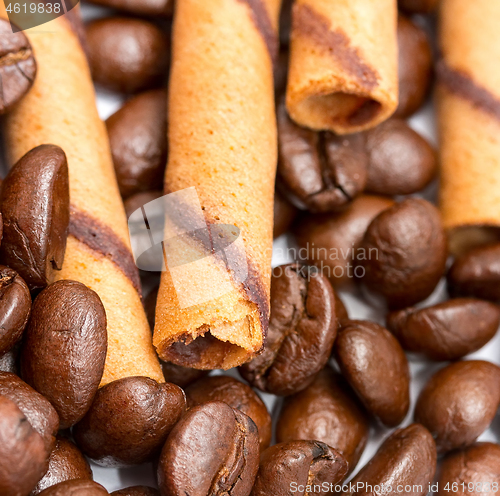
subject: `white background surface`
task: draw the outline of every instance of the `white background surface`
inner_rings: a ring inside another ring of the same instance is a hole
[[[105,486],[110,492],[131,485],[143,484],[156,487],[156,480],[152,464],[147,464],[142,466],[124,469],[107,469],[92,465],[95,480]],[[340,292],[342,298],[345,303],[351,318],[373,320],[383,325],[385,310],[376,302],[370,306],[365,295],[359,294]],[[410,411],[402,426],[411,424],[415,402],[419,392],[426,381],[437,369],[442,368],[445,364],[425,361],[409,355],[412,380],[411,385],[411,396],[412,402]],[[433,111],[430,101],[423,109],[410,120],[411,126],[435,144],[436,140]],[[119,108],[124,100],[122,96],[97,90],[97,102],[100,115],[104,120]],[[358,469],[364,465],[373,455],[384,438],[389,434],[390,430],[378,425],[373,424],[369,443],[358,465]],[[500,364],[500,332],[496,337],[482,349],[466,358],[469,359],[484,359]],[[500,438],[500,417],[498,414],[492,425],[478,440],[499,442]],[[447,298],[443,280],[433,294],[422,306],[426,306]],[[83,5],[84,20],[105,15],[108,11],[99,8]],[[261,394],[270,411],[275,411],[279,406],[279,402],[273,396],[266,394]],[[284,252],[290,241],[286,235],[275,241],[275,245],[281,248],[280,253]],[[424,196],[430,199],[434,199],[437,188],[435,183],[429,187]],[[292,261],[283,257],[279,258],[275,256],[273,260],[273,266]],[[239,378],[237,372],[228,372],[232,375]]]

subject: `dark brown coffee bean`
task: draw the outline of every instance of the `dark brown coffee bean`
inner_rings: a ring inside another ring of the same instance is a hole
[[[159,491],[153,488],[145,486],[133,486],[131,487],[115,491],[110,496],[160,496]]]
[[[355,199],[343,213],[317,214],[304,215],[297,221],[295,231],[297,241],[300,248],[299,253],[300,259],[320,268],[323,275],[327,276],[334,287],[344,285],[353,279],[355,275],[355,267],[363,255],[359,249],[368,225],[379,213],[393,205],[393,201],[387,198],[367,195],[363,195]]]
[[[53,145],[42,145],[33,149],[21,158],[9,172],[2,185],[0,199],[3,222],[3,237],[0,249],[0,258],[3,263],[19,273],[31,290],[43,288],[54,280],[55,272],[61,270],[64,258],[69,221],[69,182],[66,156],[62,149]]]
[[[115,171],[121,195],[125,198],[140,192],[162,189],[163,179],[167,158],[167,105],[166,94],[164,90],[153,90],[138,95],[130,99],[114,114],[108,118],[106,122]]]
[[[11,373],[5,372],[0,372],[0,395],[7,397],[15,403],[23,413],[33,427],[41,436],[44,441],[48,455],[55,446],[55,437],[59,428],[59,419],[56,411],[49,401],[17,376]]]
[[[492,363],[477,360],[457,362],[445,367],[432,376],[420,394],[417,403],[415,413],[415,420],[428,428],[436,440],[438,451],[444,452],[470,445],[490,425],[498,409],[500,401],[500,368]]]
[[[403,429],[398,429],[386,439],[372,459],[360,471],[349,484],[358,490],[342,492],[343,496],[359,495],[367,495],[397,493],[407,496],[425,496],[429,490],[429,485],[433,480],[436,469],[436,447],[431,435],[424,427],[418,424],[413,424]],[[382,484],[388,492],[381,490]],[[388,491],[388,485],[393,489]]]
[[[24,414],[12,400],[0,394],[0,495],[5,496],[27,496],[38,481],[47,470],[49,453],[41,436],[32,426]]]
[[[169,50],[167,38],[162,31],[153,24],[145,20],[119,17],[96,19],[87,25],[86,29],[89,63],[93,78],[99,84],[108,89],[128,93],[132,93],[155,87],[160,86],[165,78],[169,60]]]
[[[439,490],[436,494],[439,496],[449,495],[451,491],[458,496],[480,496],[485,494],[496,495],[500,494],[500,446],[497,444],[486,442],[484,443],[477,443],[461,450],[451,452],[443,459],[438,480],[438,486]]]
[[[49,487],[39,494],[41,496],[108,496],[109,494],[104,487],[94,481],[86,480],[71,480],[62,482],[54,486]]]
[[[309,387],[293,396],[286,398],[279,416],[276,434],[277,442],[285,442],[297,440],[317,440],[325,443],[342,453],[348,463],[350,472],[354,469],[366,445],[369,432],[369,420],[364,410],[343,378],[328,367],[322,370]]]
[[[11,350],[19,340],[27,324],[31,308],[31,296],[28,287],[22,278],[13,270],[8,267],[0,265],[0,356]]]
[[[315,213],[333,211],[345,208],[365,188],[367,173],[367,158],[363,133],[340,137],[329,133],[320,133],[297,126],[287,114],[284,102],[280,102],[277,110],[279,154],[278,169],[278,183],[283,193],[298,207]]]
[[[400,14],[398,18],[398,24],[397,33],[399,54],[398,59],[399,97],[399,104],[394,116],[405,118],[416,112],[423,104],[429,92],[432,78],[432,71],[433,61],[430,41],[426,32],[405,16]]]
[[[211,371],[203,370],[199,370],[181,366],[171,363],[162,361],[161,364],[164,375],[166,381],[177,385],[183,388],[202,378],[206,376]]]
[[[99,390],[90,409],[82,420],[74,428],[75,441],[85,454],[101,466],[125,466],[143,463],[152,459],[160,450],[173,427],[184,412],[186,403],[184,392],[178,386],[168,383],[160,384],[148,377],[129,377],[109,383]]]
[[[398,119],[390,119],[366,133],[367,151],[369,156],[368,175],[366,190],[373,193],[385,195],[404,195],[420,191],[434,179],[437,173],[437,157],[435,151],[426,140],[407,125],[405,121]]]
[[[398,5],[400,9],[407,12],[411,14],[416,13],[425,14],[434,11],[439,1],[440,0],[398,0]]]
[[[239,368],[242,377],[253,386],[270,393],[284,396],[296,393],[311,384],[315,376],[327,363],[337,332],[334,294],[328,279],[319,273],[310,271],[308,267],[295,263],[274,268],[271,280],[271,312],[266,344],[262,353]]]
[[[157,199],[161,197],[164,194],[160,191],[147,191],[145,192],[137,193],[129,197],[124,203],[125,211],[128,218],[131,214],[148,203]]]
[[[59,415],[61,429],[69,428],[82,419],[92,403],[103,374],[107,348],[106,315],[104,307],[97,293],[78,282],[69,280],[61,280],[52,284],[39,294],[34,302],[29,323],[25,332],[21,355],[21,374],[25,381],[46,397],[54,406]]]
[[[476,248],[457,258],[451,267],[447,276],[449,292],[455,296],[472,296],[493,301],[500,301],[500,244],[494,244]]]
[[[92,472],[89,464],[86,459],[74,443],[69,440],[62,437],[58,436],[54,450],[51,452],[48,463],[48,469],[45,474],[38,482],[36,486],[30,494],[30,496],[35,496],[47,488],[68,480],[85,479],[92,480]]]
[[[457,298],[427,308],[419,309],[412,307],[389,313],[387,317],[387,327],[397,338],[405,350],[420,353],[433,360],[442,361],[455,360],[463,357],[481,348],[495,336],[500,322],[500,308],[491,303],[471,298]]]
[[[275,239],[287,232],[295,219],[298,212],[297,208],[293,205],[278,191],[276,190],[274,200],[274,223],[273,236]]]
[[[325,488],[334,486],[343,480],[348,470],[348,466],[345,459],[340,453],[323,443],[315,441],[293,441],[293,442],[277,444],[267,449],[261,456],[259,468],[251,496],[288,496],[292,493],[302,494],[313,494],[306,487],[321,487],[326,494]]]
[[[140,16],[164,17],[172,15],[173,5],[173,0],[89,0],[91,3],[119,10]]]
[[[172,496],[203,496],[229,494],[233,496],[249,496],[259,466],[259,442],[257,428],[251,419],[241,412],[222,402],[210,402],[191,408],[173,429],[162,450],[158,468],[158,479],[161,494]]]
[[[409,383],[410,379],[408,363],[403,350],[392,334],[386,329],[374,323],[366,321],[350,321],[340,328],[335,345],[335,355],[342,373],[368,410],[384,424],[391,427],[398,425],[402,422],[408,412],[410,403],[409,390]]]
[[[30,89],[33,84],[37,71],[37,67],[31,46],[25,34],[21,31],[14,33],[8,20],[0,19],[0,76],[2,84],[2,90],[0,98],[0,114],[4,114],[11,110],[25,95]]]
[[[368,227],[361,245],[367,258],[360,261],[365,269],[363,281],[369,289],[382,295],[386,300],[390,308],[402,308],[424,300],[431,294],[444,272],[447,256],[447,242],[440,215],[436,207],[423,199],[409,198],[384,211],[375,218]]]
[[[240,410],[252,419],[258,428],[261,451],[265,450],[269,445],[271,441],[271,417],[264,403],[258,395],[252,388],[232,377],[220,375],[203,378],[187,387],[185,390],[189,407],[212,401],[221,401],[236,409]]]

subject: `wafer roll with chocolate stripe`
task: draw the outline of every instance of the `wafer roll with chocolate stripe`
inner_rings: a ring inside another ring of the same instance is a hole
[[[485,0],[470,2],[463,0],[443,0],[439,11],[439,45],[441,56],[437,70],[438,80],[436,97],[437,101],[441,168],[440,205],[444,223],[449,233],[451,252],[459,253],[473,246],[500,239],[500,73],[492,68],[500,61],[500,40],[498,35],[500,24],[500,2]]]
[[[4,127],[7,151],[11,165],[32,148],[45,143],[57,144],[65,151],[69,167],[71,208],[69,234],[63,267],[57,278],[78,280],[98,293],[106,310],[108,330],[108,350],[102,385],[125,376],[148,376],[159,381],[164,379],[151,340],[151,335],[141,300],[138,271],[131,253],[126,217],[117,186],[105,127],[97,113],[94,90],[86,59],[78,38],[68,20],[67,15],[25,32],[36,55],[38,75],[31,91],[6,119]]]
[[[272,241],[274,184],[277,159],[277,139],[273,87],[273,61],[276,55],[279,0],[179,0],[176,5],[173,32],[173,49],[169,93],[169,159],[165,181],[165,192],[177,195],[171,203],[178,212],[167,212],[165,243],[167,266],[163,273],[157,301],[154,343],[161,358],[178,364],[200,369],[231,368],[244,362],[262,348],[268,324]],[[201,254],[181,264],[170,263],[179,253],[172,253],[172,239],[180,239],[183,233],[187,250]],[[236,238],[230,245],[217,248],[214,244],[225,225]]]
[[[329,130],[339,134],[347,134],[372,128],[389,117],[397,109],[398,101],[397,47],[397,0],[296,0],[293,6],[288,80],[286,96],[287,109],[292,119],[300,125],[316,130]]]

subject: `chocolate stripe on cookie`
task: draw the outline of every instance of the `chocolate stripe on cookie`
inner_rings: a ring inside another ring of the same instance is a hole
[[[378,86],[378,81],[379,77],[378,72],[368,65],[363,59],[356,48],[351,46],[349,38],[341,30],[331,31],[328,19],[323,16],[307,5],[296,5],[293,12],[293,18],[292,35],[308,38],[318,46],[328,51],[342,66],[347,72],[358,80],[360,85],[369,90]]]
[[[469,101],[475,107],[487,113],[500,120],[500,100],[488,90],[476,83],[470,75],[463,71],[450,68],[444,60],[440,60],[437,65],[437,71],[438,81],[449,89],[453,93]]]
[[[70,212],[69,234],[73,236],[94,251],[111,260],[125,275],[129,279],[136,290],[141,294],[141,289],[139,275],[132,254],[128,248],[109,227],[103,224],[86,213],[79,210],[71,205]]]
[[[272,61],[276,64],[278,53],[278,38],[277,33],[273,26],[267,10],[262,0],[237,0],[248,5],[252,12],[252,18],[266,45]]]

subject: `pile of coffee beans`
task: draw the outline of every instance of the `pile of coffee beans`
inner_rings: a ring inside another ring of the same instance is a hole
[[[407,15],[432,12],[436,0],[401,0],[398,24],[400,103],[394,117],[371,130],[344,137],[299,127],[288,117],[283,99],[287,68],[289,11],[284,7],[281,51],[275,77],[279,150],[275,205],[274,238],[285,235],[296,250],[292,262],[272,269],[271,310],[266,344],[259,355],[230,373],[218,374],[162,363],[165,384],[146,377],[125,377],[101,386],[108,344],[106,313],[98,294],[77,281],[57,280],[64,259],[70,218],[69,177],[65,151],[49,143],[31,150],[10,169],[0,190],[0,496],[102,496],[111,494],[93,479],[90,462],[105,467],[126,467],[153,463],[157,488],[135,485],[110,493],[116,496],[273,496],[325,494],[355,495],[500,494],[500,444],[476,441],[494,420],[500,406],[500,367],[494,363],[467,357],[494,339],[500,323],[500,243],[477,247],[450,261],[447,239],[438,209],[427,199],[438,169],[434,147],[404,121],[424,105],[432,84],[433,56],[427,32]],[[106,122],[117,180],[127,216],[161,195],[167,155],[167,92],[172,0],[91,0],[117,13],[86,24],[86,51],[96,86],[131,96]],[[36,56],[22,31],[13,35],[9,24],[0,20],[1,115],[9,112],[29,91],[37,74]],[[145,310],[153,327],[159,274],[141,273]],[[382,319],[361,320],[341,299],[362,298]],[[416,399],[410,389],[419,378],[410,372],[416,356],[432,370]],[[367,464],[358,465],[375,431],[383,432],[384,440]],[[447,297],[441,302],[425,301],[446,280]],[[268,395],[279,396],[271,413]]]

